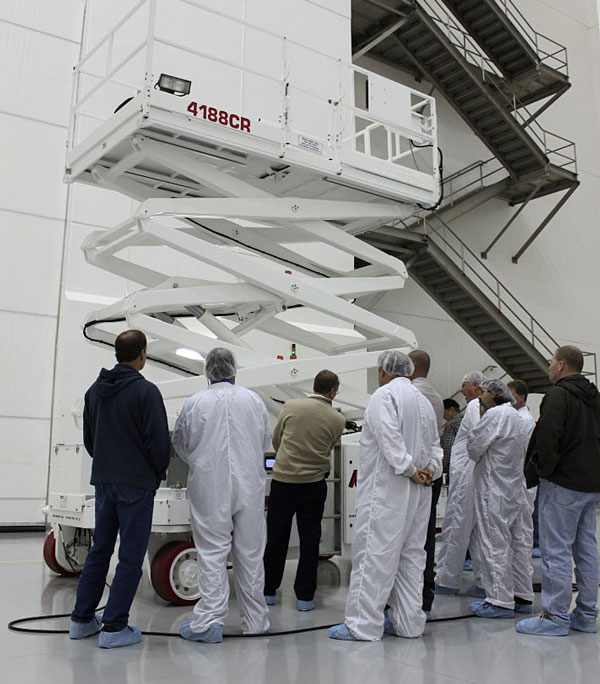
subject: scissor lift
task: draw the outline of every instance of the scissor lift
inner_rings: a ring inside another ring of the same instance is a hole
[[[358,239],[355,234],[409,214],[412,204],[434,205],[440,196],[434,99],[350,64],[350,27],[347,21],[347,54],[328,54],[282,31],[285,15],[315,10],[315,4],[299,0],[261,3],[271,7],[260,23],[252,23],[251,2],[242,13],[222,11],[220,3],[189,0],[143,0],[77,65],[66,177],[68,182],[85,182],[122,193],[140,202],[136,214],[113,229],[91,233],[82,247],[88,262],[139,285],[134,293],[87,316],[83,334],[94,343],[111,345],[123,326],[144,330],[149,339],[148,358],[172,370],[180,377],[160,384],[164,399],[182,399],[206,387],[202,357],[216,344],[232,349],[239,363],[238,382],[259,392],[274,417],[285,400],[310,393],[313,376],[325,366],[339,374],[373,367],[381,349],[416,347],[412,332],[356,304],[358,296],[402,289],[408,274],[403,263]],[[155,510],[150,554],[153,580],[160,595],[179,603],[193,602],[194,552],[190,541],[182,548],[181,530],[190,530],[185,488],[170,486],[158,489]],[[337,319],[340,326],[355,329],[355,340],[341,342],[327,333],[294,322],[290,312],[298,306]],[[319,356],[278,360],[262,349],[261,334],[304,346]],[[348,420],[360,420],[369,395],[345,384],[339,402]],[[58,524],[51,497],[49,514],[54,526],[55,547],[64,550],[65,523]],[[146,37],[133,52],[125,49],[131,35]],[[321,21],[338,21],[340,14],[321,8]],[[179,10],[183,16],[176,39],[170,27]],[[154,553],[171,527],[176,539]],[[333,265],[326,251],[334,249],[338,257]],[[293,35],[296,17],[286,19]],[[332,535],[344,547],[344,534]],[[347,483],[339,476],[337,486],[345,489]],[[169,258],[156,259],[157,250]],[[174,274],[172,263],[182,264]]]

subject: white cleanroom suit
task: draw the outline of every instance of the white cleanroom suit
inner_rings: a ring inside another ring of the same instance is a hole
[[[173,446],[182,459],[189,464],[188,489],[193,535],[198,554],[199,588],[201,597],[194,608],[194,617],[190,624],[192,632],[203,632],[214,624],[222,624],[228,613],[229,586],[227,568],[227,556],[231,552],[236,593],[241,607],[241,625],[244,633],[260,633],[268,630],[267,608],[263,597],[264,583],[263,555],[266,539],[266,526],[264,512],[265,482],[264,455],[272,441],[267,410],[262,400],[252,391],[224,381],[212,384],[208,389],[189,398],[185,403],[176,423],[173,435]]]
[[[443,524],[439,557],[437,563],[435,581],[437,585],[459,590],[461,576],[467,551],[470,545],[474,521],[473,484],[473,473],[474,463],[469,458],[467,452],[467,437],[471,429],[480,421],[480,402],[476,397],[468,403],[451,451],[448,496]],[[471,543],[471,553],[475,578],[475,583],[479,585],[479,561],[477,549]]]
[[[471,429],[467,441],[468,456],[476,463],[474,471],[474,490],[477,545],[480,551],[482,583],[486,593],[486,602],[502,608],[513,609],[515,596],[528,601],[533,601],[531,556],[532,536],[532,522],[524,529],[524,511],[528,511],[523,470],[525,431],[524,423],[510,403],[505,403],[486,410],[478,424]]]
[[[347,600],[345,624],[356,639],[373,641],[381,638],[384,630],[384,607],[389,604],[389,618],[398,636],[417,637],[423,633],[426,618],[422,608],[422,591],[426,554],[424,548],[431,505],[431,489],[410,479],[417,469],[429,468],[436,480],[441,474],[442,454],[434,411],[429,401],[413,386],[407,377],[396,377],[375,391],[366,408],[359,456],[352,571]]]

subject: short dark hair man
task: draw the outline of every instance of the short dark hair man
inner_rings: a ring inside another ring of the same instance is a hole
[[[99,647],[110,648],[138,643],[142,637],[138,628],[128,626],[129,611],[139,583],[151,528],[155,492],[165,475],[170,456],[170,443],[166,412],[160,390],[140,374],[146,362],[146,337],[140,330],[129,330],[120,334],[115,341],[117,363],[112,370],[102,369],[97,380],[86,392],[84,414],[84,445],[93,460],[91,482],[95,487],[95,527],[92,547],[88,555],[79,581],[75,606],[71,616],[70,639],[82,639],[100,631],[100,621],[95,612],[103,593],[110,561],[118,534],[120,538],[119,560],[102,619],[103,626],[99,638]]]
[[[449,421],[456,417],[460,412],[460,406],[457,401],[451,398],[443,399],[444,415],[444,420]]]
[[[330,452],[345,428],[345,418],[330,405],[339,390],[339,377],[329,370],[322,370],[315,376],[313,386],[314,393],[305,398],[289,400],[283,407],[273,433],[273,445],[277,452],[270,492],[267,517],[267,543],[264,556],[265,574],[265,598],[268,605],[276,604],[276,592],[280,585],[284,571],[293,517],[295,513],[300,541],[300,554],[294,587],[298,610],[305,611],[314,609],[314,595],[316,588],[321,524],[327,492],[326,477],[330,470]]]
[[[431,508],[425,544],[425,549],[427,556],[424,573],[423,588],[423,610],[429,618],[434,599],[435,581],[435,546],[437,507],[442,487],[442,472],[440,476],[432,482]],[[410,352],[408,356],[413,363],[414,369],[409,378],[413,386],[417,388],[429,401],[434,411],[438,430],[440,429],[443,423],[445,410],[443,400],[427,380],[431,364],[430,355],[423,350],[418,349]]]
[[[599,570],[596,534],[596,507],[600,501],[600,395],[596,387],[582,375],[583,355],[576,346],[564,346],[557,349],[552,357],[549,368],[549,378],[554,385],[546,394],[540,406],[540,416],[528,447],[525,474],[529,488],[538,484],[540,537],[540,547],[542,559],[542,614],[538,617],[520,621],[516,627],[519,632],[532,635],[565,636],[569,634],[569,628],[584,632],[597,632]],[[572,597],[572,560],[575,560],[575,575],[578,587],[575,610],[569,614]]]

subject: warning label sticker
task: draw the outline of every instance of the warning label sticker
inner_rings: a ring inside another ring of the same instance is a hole
[[[298,135],[298,145],[299,147],[318,154],[322,154],[323,150],[323,144],[317,140],[302,135]]]

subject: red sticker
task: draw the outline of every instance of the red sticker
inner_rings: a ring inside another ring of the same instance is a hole
[[[210,122],[219,124],[223,126],[249,133],[251,132],[251,123],[249,119],[240,115],[234,113],[230,113],[225,110],[220,110],[214,107],[192,101],[187,107],[187,111],[195,117],[200,117]]]

